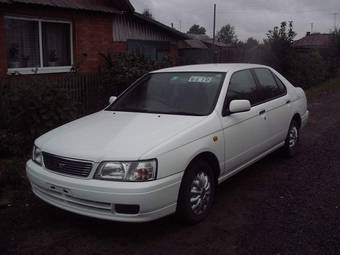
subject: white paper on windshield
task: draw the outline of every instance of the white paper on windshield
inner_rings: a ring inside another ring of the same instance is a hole
[[[188,82],[191,83],[211,83],[213,81],[213,77],[197,76],[192,76],[190,77]]]

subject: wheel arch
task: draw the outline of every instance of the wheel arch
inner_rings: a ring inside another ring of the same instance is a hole
[[[194,162],[198,160],[202,160],[209,163],[210,166],[212,167],[214,176],[216,186],[218,183],[218,179],[220,175],[221,171],[220,165],[217,157],[213,152],[209,151],[203,151],[198,154],[191,159],[186,169]]]
[[[293,122],[295,120],[297,122],[299,130],[301,127],[302,122],[301,115],[299,113],[295,113],[292,119]]]

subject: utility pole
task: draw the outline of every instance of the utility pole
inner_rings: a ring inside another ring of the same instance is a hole
[[[334,15],[334,31],[337,31],[337,15],[339,15],[339,13],[334,13],[331,15]]]
[[[311,27],[311,34],[313,34],[314,23],[310,23]]]
[[[216,4],[214,4],[214,10],[213,25],[213,57],[215,63],[215,48],[216,32]]]
[[[215,47],[216,32],[216,4],[214,4],[214,10],[213,25],[213,44]]]

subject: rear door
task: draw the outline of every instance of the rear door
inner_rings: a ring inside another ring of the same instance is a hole
[[[263,105],[259,104],[259,98],[257,85],[251,70],[243,70],[234,73],[231,77],[224,105],[222,123],[225,141],[225,171],[231,171],[244,164],[262,153],[266,150],[266,142],[268,138],[268,123]],[[228,113],[230,102],[237,99],[249,100],[253,106],[249,112],[231,114]]]
[[[285,86],[279,79],[270,69],[266,68],[257,68],[252,70],[257,80],[259,88],[259,99],[265,110],[269,127],[268,134],[269,142],[268,140],[268,144],[271,148],[276,145],[285,140],[289,126],[290,122],[291,114],[291,100],[288,94]]]

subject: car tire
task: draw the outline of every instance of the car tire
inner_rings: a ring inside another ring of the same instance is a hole
[[[297,153],[299,144],[300,132],[298,123],[296,120],[292,120],[288,132],[283,149],[283,152],[285,156],[290,158],[294,156]]]
[[[184,174],[180,189],[177,206],[177,215],[180,221],[189,224],[195,224],[200,222],[207,217],[213,204],[215,193],[216,188],[216,184],[214,176],[212,167],[206,162],[202,160],[197,160],[191,163]]]

